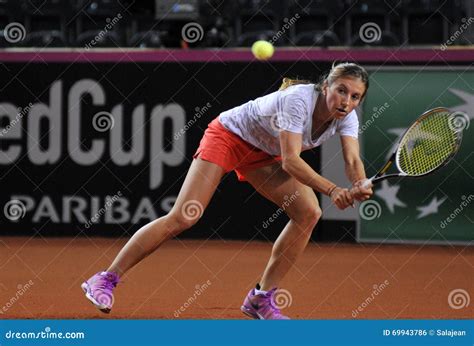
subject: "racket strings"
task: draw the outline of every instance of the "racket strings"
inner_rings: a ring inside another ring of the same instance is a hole
[[[411,128],[407,132],[401,142],[400,147],[397,153],[399,169],[409,175],[421,175],[429,172],[435,169],[444,163],[457,149],[459,133],[452,129],[450,116],[448,112],[435,112],[422,119]]]

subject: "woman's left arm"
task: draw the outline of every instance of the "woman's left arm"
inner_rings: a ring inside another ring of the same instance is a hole
[[[359,143],[358,139],[350,136],[341,136],[341,143],[345,165],[345,171],[348,178],[353,185],[353,186],[358,187],[352,191],[354,198],[360,201],[368,199],[372,194],[372,189],[370,188],[365,189],[360,186],[361,183],[366,177],[364,166],[362,161],[360,158],[360,150]]]

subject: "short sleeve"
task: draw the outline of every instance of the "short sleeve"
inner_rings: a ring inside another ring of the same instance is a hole
[[[339,123],[337,127],[336,131],[340,133],[341,136],[349,136],[353,137],[358,138],[358,134],[359,124],[357,113],[354,109],[352,112],[341,121]]]
[[[308,111],[306,102],[305,102],[303,97],[295,93],[289,93],[291,94],[283,95],[281,98],[278,106],[276,118],[277,124],[276,124],[279,129],[296,133],[302,134],[304,133],[304,129],[306,117],[305,115]]]

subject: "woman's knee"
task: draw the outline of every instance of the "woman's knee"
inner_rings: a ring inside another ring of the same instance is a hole
[[[295,211],[294,215],[290,216],[293,220],[299,224],[306,226],[313,227],[317,224],[322,215],[322,211],[318,204],[314,203],[309,203],[299,208]]]
[[[170,229],[174,232],[179,233],[190,228],[196,224],[202,216],[203,210],[202,206],[196,204],[185,206],[181,208],[173,208],[166,216],[168,223]]]

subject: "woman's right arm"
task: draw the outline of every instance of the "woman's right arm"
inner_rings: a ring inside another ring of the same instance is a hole
[[[317,173],[300,157],[302,145],[302,135],[300,134],[287,131],[280,131],[280,142],[282,161],[282,169],[302,183],[323,194],[330,196],[333,203],[340,209],[344,209],[353,204],[353,199],[351,194],[348,189],[344,189],[337,187],[337,185]]]

